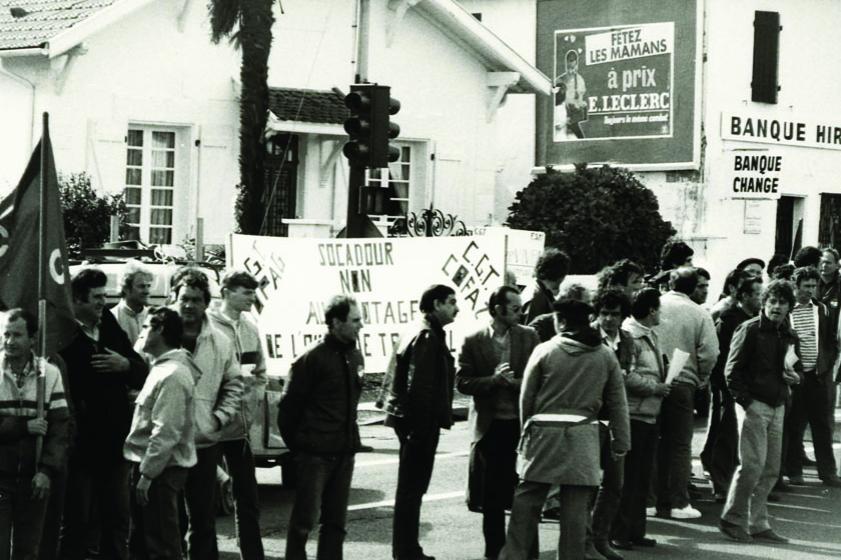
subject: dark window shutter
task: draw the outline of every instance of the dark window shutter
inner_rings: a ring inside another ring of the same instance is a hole
[[[754,36],[752,87],[752,101],[776,104],[778,96],[778,66],[780,22],[779,12],[755,11]]]

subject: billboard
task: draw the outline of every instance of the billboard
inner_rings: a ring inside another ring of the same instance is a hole
[[[491,293],[503,283],[505,263],[505,238],[496,236],[425,238],[324,239],[245,236],[232,234],[227,252],[228,266],[247,270],[260,281],[254,313],[258,324],[270,374],[285,375],[293,361],[326,333],[324,318],[325,302],[335,294],[350,294],[358,301],[364,325],[359,337],[359,346],[364,356],[366,372],[384,372],[393,347],[403,334],[414,329],[422,317],[419,308],[420,295],[428,286],[438,283],[450,285],[457,293],[459,312],[454,323],[446,328],[451,349],[458,351],[464,336],[479,326],[488,324],[487,302]]]
[[[699,164],[700,107],[700,67],[699,0],[678,0],[666,3],[656,0],[542,0],[537,3],[537,67],[552,78],[554,95],[538,99],[536,110],[536,161],[539,166],[563,166],[581,162],[614,164],[640,170],[697,168]]]

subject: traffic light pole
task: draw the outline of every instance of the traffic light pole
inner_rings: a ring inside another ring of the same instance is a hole
[[[349,166],[348,197],[348,204],[345,236],[348,238],[358,238],[364,236],[365,226],[365,222],[364,215],[360,212],[361,200],[361,193],[365,178],[365,167],[354,164],[352,161]]]
[[[361,194],[365,179],[365,168],[349,160],[348,201],[345,234],[346,238],[358,238],[364,236],[365,226],[364,216],[361,212]],[[363,83],[367,82],[368,43],[370,0],[356,0],[355,43],[355,55],[354,83]]]

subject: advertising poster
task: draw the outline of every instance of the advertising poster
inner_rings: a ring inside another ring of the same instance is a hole
[[[696,0],[683,0],[667,3],[651,0],[543,0],[538,2],[537,65],[553,81],[553,96],[537,101],[537,162],[539,166],[568,165],[579,162],[616,164],[634,169],[673,169],[697,167],[699,162],[698,65],[696,59],[699,20]]]
[[[489,320],[486,305],[491,292],[503,283],[504,252],[505,240],[497,236],[429,238],[329,239],[267,237],[232,235],[228,247],[228,266],[247,270],[260,281],[255,314],[266,354],[268,371],[273,375],[286,375],[292,362],[325,334],[324,304],[332,295],[349,293],[358,301],[364,324],[359,340],[367,372],[384,372],[393,347],[405,333],[413,330],[420,321],[419,299],[423,291],[432,284],[448,284],[456,290],[459,312],[454,323],[446,328],[451,349],[457,352],[465,335]]]

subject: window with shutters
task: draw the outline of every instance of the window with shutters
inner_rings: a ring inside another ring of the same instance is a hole
[[[133,127],[128,130],[127,144],[126,173],[124,195],[128,211],[127,222],[130,228],[129,238],[152,244],[169,244],[173,242],[173,224],[174,196],[176,185],[176,131],[157,128]]]
[[[411,189],[414,178],[412,146],[406,144],[394,143],[400,153],[399,159],[395,162],[389,164],[387,181],[380,169],[370,169],[366,175],[366,185],[370,187],[382,187],[382,202],[378,206],[376,214],[391,217],[405,216],[409,211]]]
[[[753,64],[751,88],[752,92],[752,101],[776,104],[778,99],[778,69],[780,22],[780,16],[779,12],[755,11],[754,34]]]

